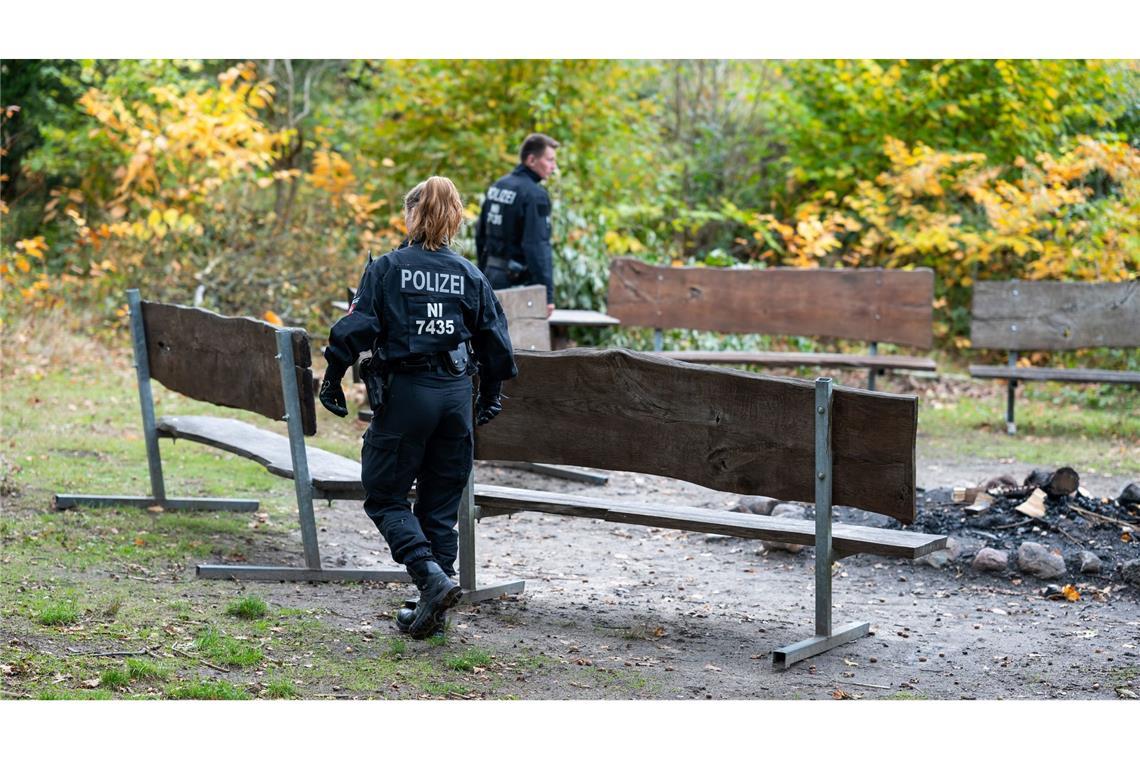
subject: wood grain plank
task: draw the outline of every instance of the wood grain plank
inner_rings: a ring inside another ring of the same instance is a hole
[[[563,309],[555,308],[548,321],[551,325],[562,326],[587,326],[594,327],[615,326],[620,324],[620,320],[610,315],[591,310]]]
[[[1140,279],[1124,282],[983,281],[974,284],[971,331],[972,347],[1014,350],[1066,350],[1089,347],[1140,347]]]
[[[612,261],[606,311],[624,324],[660,328],[686,328],[736,333],[831,337],[895,343],[924,348],[932,347],[933,270],[833,269],[800,269],[796,268],[736,269],[654,266],[632,258],[618,258]]]
[[[250,459],[264,466],[272,474],[293,480],[294,473],[288,436],[233,419],[205,416],[165,416],[157,419],[156,426],[162,437],[191,440]],[[306,456],[311,478],[315,486],[327,490],[362,494],[360,462],[328,452],[313,446],[306,446]]]
[[[1050,381],[1084,383],[1107,383],[1140,385],[1140,372],[1079,369],[1060,369],[1029,367],[1010,368],[1006,365],[970,365],[969,370],[971,376],[982,378],[1007,379],[1016,379],[1026,381]]]
[[[680,361],[705,364],[757,365],[779,367],[817,366],[828,367],[901,369],[933,371],[937,369],[936,361],[927,357],[898,355],[874,355],[798,352],[716,351],[672,351],[650,352],[655,355]]]
[[[737,370],[688,364],[620,349],[573,349],[556,352],[516,352],[519,376],[504,385],[504,410],[493,424],[477,428],[477,459],[542,462],[648,473],[677,478],[723,491],[802,501],[814,501],[814,384],[806,380],[761,376]],[[835,502],[885,514],[909,523],[915,516],[915,455],[917,399],[842,387],[835,390],[833,433]]]
[[[529,350],[548,351],[552,347],[550,326],[546,319],[538,319],[526,317],[508,319],[508,329],[513,348],[517,350],[522,349]]]
[[[225,317],[203,309],[144,301],[142,305],[151,377],[170,389],[192,398],[226,407],[252,411],[280,421],[285,413],[276,343],[277,328],[265,322],[246,317]],[[308,436],[316,433],[316,419],[309,339],[304,330],[292,329],[291,333],[304,431]]]
[[[546,319],[546,297],[545,286],[539,285],[507,288],[494,291],[508,319],[527,317]]]
[[[508,329],[513,348],[545,351],[551,348],[550,326],[546,315],[546,295],[544,285],[503,289],[494,291],[508,320]]]
[[[507,487],[483,486],[476,488],[475,498],[482,516],[528,511],[571,517],[581,517],[606,521],[804,545],[813,545],[815,541],[815,521],[799,520],[684,506],[608,500],[574,494],[560,494]],[[914,559],[945,547],[947,536],[835,523],[833,527],[834,550],[843,555],[865,553]]]

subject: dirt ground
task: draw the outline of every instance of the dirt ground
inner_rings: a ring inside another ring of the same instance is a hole
[[[1101,577],[1066,576],[1082,593],[1078,602],[1045,600],[1042,592],[1048,582],[1018,574],[1015,561],[1006,575],[982,575],[969,568],[969,554],[939,570],[923,562],[860,555],[840,560],[834,582],[834,622],[870,621],[872,635],[781,671],[771,668],[770,651],[813,635],[813,552],[766,552],[754,541],[535,514],[488,518],[478,524],[479,583],[526,579],[524,593],[453,611],[450,640],[502,653],[517,650],[541,654],[548,666],[510,685],[512,693],[524,699],[1027,699],[1118,699],[1140,693],[1140,590],[1122,583],[1117,569],[1107,565]],[[396,584],[347,587],[330,584],[248,584],[271,603],[321,606],[353,632],[363,627],[393,634],[392,608],[410,588]],[[721,508],[733,507],[735,497],[676,481],[627,473],[612,473],[606,486],[585,485],[507,468],[478,465],[476,477],[482,482]],[[319,504],[317,515],[326,565],[391,566],[386,547],[356,503]],[[926,489],[993,476],[993,463],[932,461],[919,459],[919,486]],[[1089,476],[1083,484],[1095,494],[1118,494],[1126,480]],[[251,546],[251,563],[291,561],[273,550]],[[1021,478],[1033,467],[1028,464],[1005,467]]]

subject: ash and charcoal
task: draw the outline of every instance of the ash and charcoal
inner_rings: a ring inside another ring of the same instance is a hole
[[[1008,474],[968,489],[938,488],[919,493],[917,520],[907,529],[950,536],[958,548],[951,560],[961,563],[974,559],[973,569],[983,572],[999,572],[1006,568],[994,558],[1010,557],[1009,571],[1019,570],[1038,577],[1078,577],[1092,575],[1117,578],[1133,585],[1140,585],[1140,485],[1130,482],[1116,498],[1094,496],[1079,487],[1079,476],[1069,467],[1052,472],[1035,470],[1019,484]],[[1055,555],[1053,569],[1037,571],[1039,548]]]

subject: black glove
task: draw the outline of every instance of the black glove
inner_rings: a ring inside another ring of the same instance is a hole
[[[323,406],[332,413],[340,417],[345,417],[348,413],[346,405],[346,399],[341,388],[341,381],[346,371],[345,367],[338,367],[330,364],[322,381],[319,392],[319,398]]]
[[[491,421],[502,411],[501,398],[500,394],[502,385],[501,381],[489,381],[483,380],[480,385],[479,396],[476,405],[476,425],[481,426]]]

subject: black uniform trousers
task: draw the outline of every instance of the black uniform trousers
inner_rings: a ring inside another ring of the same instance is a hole
[[[473,443],[472,420],[472,382],[468,376],[453,377],[440,369],[415,373],[396,373],[391,376],[388,396],[381,412],[375,415],[362,443],[362,483],[366,492],[364,511],[375,523],[388,544],[394,561],[405,565],[421,559],[435,560],[448,575],[453,575],[458,552],[457,521],[459,504],[472,467]],[[407,497],[414,480],[418,484],[415,507],[411,507]]]

